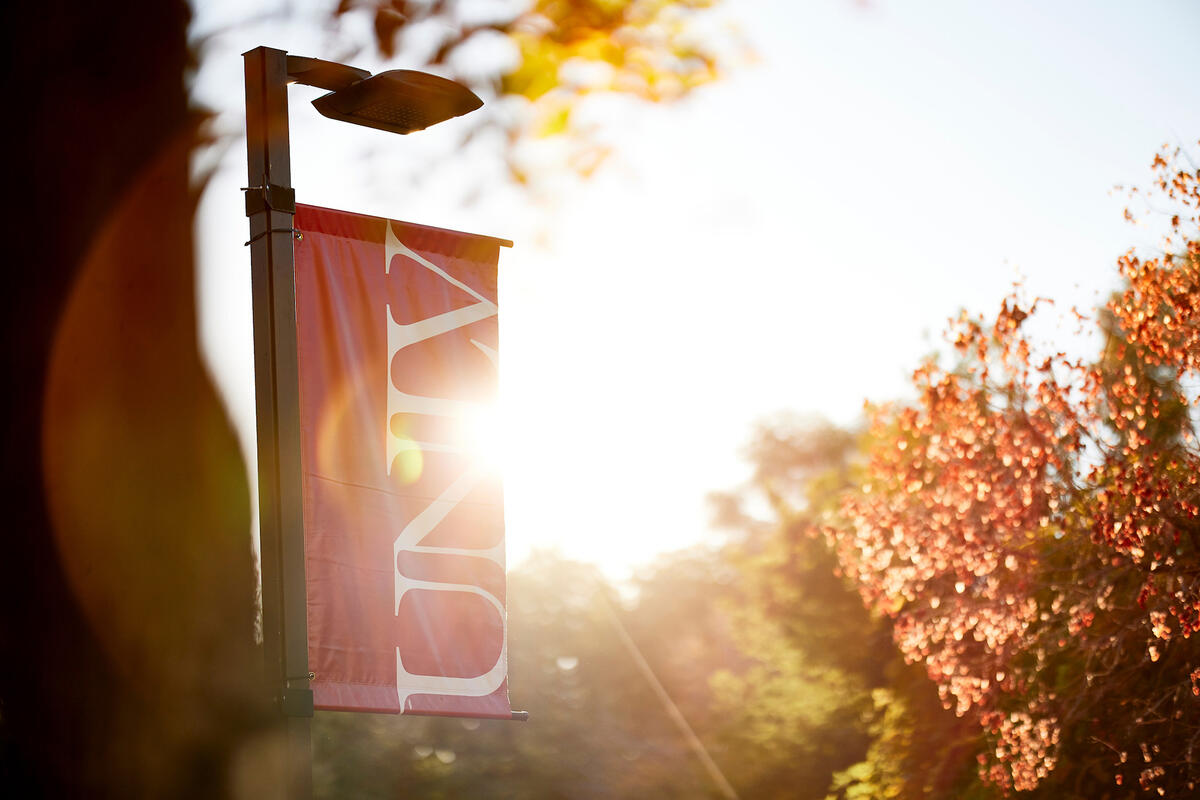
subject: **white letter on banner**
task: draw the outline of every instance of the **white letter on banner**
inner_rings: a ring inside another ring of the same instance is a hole
[[[481,471],[472,467],[449,486],[404,528],[394,542],[392,566],[395,576],[395,615],[399,610],[404,593],[413,590],[460,592],[478,595],[494,606],[502,627],[502,646],[496,663],[484,674],[469,678],[438,676],[410,673],[404,667],[399,646],[396,650],[398,699],[402,713],[411,694],[427,694],[477,697],[489,695],[501,686],[506,675],[507,621],[502,603],[491,593],[475,585],[413,580],[399,570],[399,553],[406,552],[484,558],[504,567],[504,541],[486,549],[460,548],[422,545],[421,541],[436,528],[481,479]],[[389,304],[386,308],[388,355],[387,417],[385,421],[387,470],[390,476],[393,462],[402,450],[415,447],[426,451],[463,452],[463,448],[443,443],[416,442],[395,436],[391,428],[392,416],[399,413],[427,414],[448,417],[458,417],[478,404],[448,399],[407,394],[396,388],[391,365],[394,356],[401,349],[493,316],[497,313],[496,305],[400,242],[388,222],[385,244],[385,272],[389,274],[393,256],[404,255],[477,299],[478,303],[405,325],[395,323]],[[472,340],[495,365],[494,350]]]

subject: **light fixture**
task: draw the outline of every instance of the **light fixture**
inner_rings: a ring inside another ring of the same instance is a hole
[[[322,115],[337,120],[401,134],[419,131],[438,123],[476,110],[483,105],[482,100],[467,88],[455,82],[435,75],[409,70],[392,70],[373,75],[365,70],[322,60],[288,55],[287,60],[288,77],[291,81],[330,90],[328,94],[313,100],[313,105]]]

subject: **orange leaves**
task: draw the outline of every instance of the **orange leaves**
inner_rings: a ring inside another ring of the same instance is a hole
[[[996,329],[1005,331],[1007,333],[1013,333],[1036,307],[1036,301],[1029,311],[1024,310],[1016,302],[1010,308],[1007,297],[1002,303],[1001,309],[996,322]]]
[[[945,703],[958,714],[989,713],[1005,690],[1004,676],[1015,671],[1010,664],[1038,623],[1041,608],[1026,586],[1040,564],[1035,543],[1062,500],[1061,476],[1069,472],[1085,426],[1074,412],[1069,389],[1055,382],[1054,371],[1075,370],[1060,354],[1032,368],[1029,347],[1019,330],[1034,308],[1009,297],[993,324],[963,316],[953,322],[948,337],[963,361],[946,371],[929,360],[913,374],[920,401],[910,408],[873,408],[871,423],[873,442],[866,474],[871,490],[846,498],[842,511],[852,526],[835,537],[845,572],[858,582],[865,600],[881,613],[895,616],[897,643],[908,660],[924,662]],[[1030,787],[1052,767],[1057,728],[1044,718],[1017,725],[1007,716],[994,717],[1013,740],[1000,748],[1007,763],[995,778],[1012,787]]]
[[[1035,361],[1023,328],[1038,304],[1006,297],[994,319],[963,314],[951,321],[946,337],[958,359],[949,369],[931,358],[912,373],[917,399],[911,405],[869,407],[870,437],[860,490],[842,499],[843,528],[827,530],[845,573],[876,613],[893,617],[896,644],[909,662],[922,662],[947,708],[978,721],[989,745],[980,755],[981,776],[1005,790],[1033,790],[1054,770],[1062,732],[1094,729],[1102,718],[1122,748],[1116,776],[1160,793],[1200,769],[1200,753],[1182,752],[1177,743],[1200,739],[1200,722],[1180,698],[1200,696],[1200,668],[1193,634],[1200,632],[1200,453],[1192,426],[1200,396],[1200,170],[1179,168],[1180,153],[1163,150],[1154,160],[1158,192],[1176,206],[1167,215],[1165,255],[1123,254],[1116,264],[1127,285],[1097,315],[1108,341],[1095,363],[1074,362],[1061,352]],[[1124,772],[1124,754],[1141,744],[1147,757],[1143,772]]]
[[[1143,261],[1131,252],[1119,259],[1118,268],[1128,282],[1128,288],[1109,304],[1109,308],[1129,335],[1130,341],[1145,347],[1157,363],[1175,368],[1179,375],[1195,369],[1200,362],[1200,245],[1196,233],[1200,220],[1200,170],[1189,171],[1176,166],[1182,158],[1180,150],[1168,151],[1165,147],[1154,159],[1155,183],[1161,196],[1155,200],[1175,206],[1169,217],[1170,231],[1165,235],[1162,249],[1165,254]]]
[[[1138,578],[1142,624],[1156,637],[1142,652],[1157,660],[1174,634],[1187,636],[1196,626],[1181,619],[1191,604],[1157,605],[1164,596],[1154,580],[1167,561],[1158,557],[1172,548],[1170,518],[1200,527],[1195,477],[1200,463],[1187,453],[1161,450],[1162,430],[1149,430],[1171,397],[1134,362],[1087,367],[1056,353],[1034,366],[1020,328],[1033,310],[1009,297],[992,323],[960,316],[947,337],[962,359],[949,370],[929,360],[913,373],[919,400],[909,407],[880,406],[871,409],[871,442],[862,491],[845,498],[842,509],[848,528],[831,533],[845,574],[856,582],[867,604],[894,619],[897,645],[908,660],[923,662],[948,708],[993,727],[996,745],[982,768],[986,778],[1008,789],[1031,790],[1054,769],[1059,730],[1053,697],[1035,692],[1026,711],[1000,713],[1043,682],[1040,654],[1067,650],[1112,627],[1112,586],[1060,584],[1049,570],[1095,569],[1114,555],[1113,576],[1151,567],[1150,579]],[[1081,452],[1089,452],[1089,469],[1078,463]],[[1112,426],[1121,435],[1116,441],[1104,432]]]

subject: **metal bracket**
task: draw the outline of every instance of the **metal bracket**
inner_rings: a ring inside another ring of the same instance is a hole
[[[312,58],[288,55],[286,61],[289,80],[296,83],[313,86],[330,91],[337,91],[372,76],[369,71],[338,63]]]
[[[263,231],[244,243],[244,246],[249,246],[254,242],[272,233],[292,233],[294,238],[298,241],[303,239],[303,233],[299,230],[295,228],[274,228]]]
[[[295,193],[294,188],[281,186],[273,184],[268,184],[261,186],[243,187],[242,191],[246,192],[245,198],[246,216],[249,217],[268,210],[272,210],[295,214]]]
[[[280,695],[280,706],[284,715],[290,717],[314,717],[314,695],[310,689],[283,688]]]

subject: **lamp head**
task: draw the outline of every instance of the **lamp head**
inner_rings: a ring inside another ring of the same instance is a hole
[[[482,106],[484,102],[467,88],[453,81],[430,74],[408,70],[391,70],[353,82],[313,101],[314,107],[323,115],[330,118],[400,134],[405,134],[421,130],[448,119],[468,113]]]

